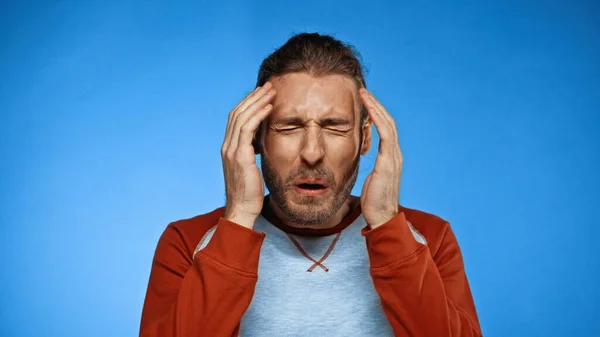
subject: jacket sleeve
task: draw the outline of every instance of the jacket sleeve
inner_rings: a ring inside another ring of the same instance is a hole
[[[253,296],[256,282],[260,250],[264,237],[264,233],[260,233],[220,218],[213,236],[205,248],[198,251],[193,258],[187,249],[183,235],[177,227],[169,225],[159,240],[153,261],[141,320],[140,337],[198,337],[203,336],[228,337],[237,335],[241,318],[248,307]]]
[[[403,212],[388,222],[371,230],[364,228],[362,233],[366,238],[373,282],[382,302],[384,311],[393,328],[395,336],[431,337],[460,337],[482,336],[475,307],[466,275],[462,258],[458,243],[448,223],[444,224],[441,244],[433,257],[428,247],[416,241]]]

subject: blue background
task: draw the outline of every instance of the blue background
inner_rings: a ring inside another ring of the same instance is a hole
[[[3,2],[0,6],[0,178],[1,336],[136,336],[153,253],[159,236],[169,222],[207,212],[225,203],[220,153],[228,111],[253,88],[260,61],[295,32],[316,31],[332,34],[357,46],[368,69],[368,86],[397,120],[405,161],[400,200],[405,206],[438,214],[451,222],[460,243],[485,336],[600,336],[600,255],[598,210],[600,206],[598,168],[600,153],[600,6],[590,1],[496,1],[340,2],[324,1],[193,2],[175,5],[165,1],[49,1],[41,3]],[[363,159],[355,194],[359,194],[364,179],[373,167],[376,147]]]

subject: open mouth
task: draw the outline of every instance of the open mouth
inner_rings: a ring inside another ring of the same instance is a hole
[[[326,192],[327,190],[327,186],[323,184],[315,183],[300,183],[295,185],[296,191],[300,194],[306,196],[310,196],[312,197],[320,195]]]
[[[303,183],[296,186],[300,187],[299,188],[311,190],[316,190],[325,188],[325,186],[321,184],[313,184]]]

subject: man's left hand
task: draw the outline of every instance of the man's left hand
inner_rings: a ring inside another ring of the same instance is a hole
[[[375,125],[380,138],[374,170],[365,179],[360,201],[364,218],[371,229],[378,227],[399,214],[398,204],[400,183],[403,161],[399,143],[396,125],[392,117],[375,97],[362,87],[359,91],[362,102],[368,111],[368,115]]]

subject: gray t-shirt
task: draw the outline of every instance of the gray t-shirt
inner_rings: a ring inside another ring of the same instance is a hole
[[[393,331],[384,313],[369,272],[369,261],[364,237],[361,234],[361,229],[367,225],[361,213],[348,227],[338,233],[325,236],[303,236],[288,234],[269,222],[264,216],[258,216],[254,230],[264,232],[266,236],[261,249],[258,272],[258,279],[253,298],[241,321],[240,337],[269,336],[317,336],[321,337],[348,336],[393,336]],[[202,249],[212,236],[214,229],[207,233],[197,248]]]

